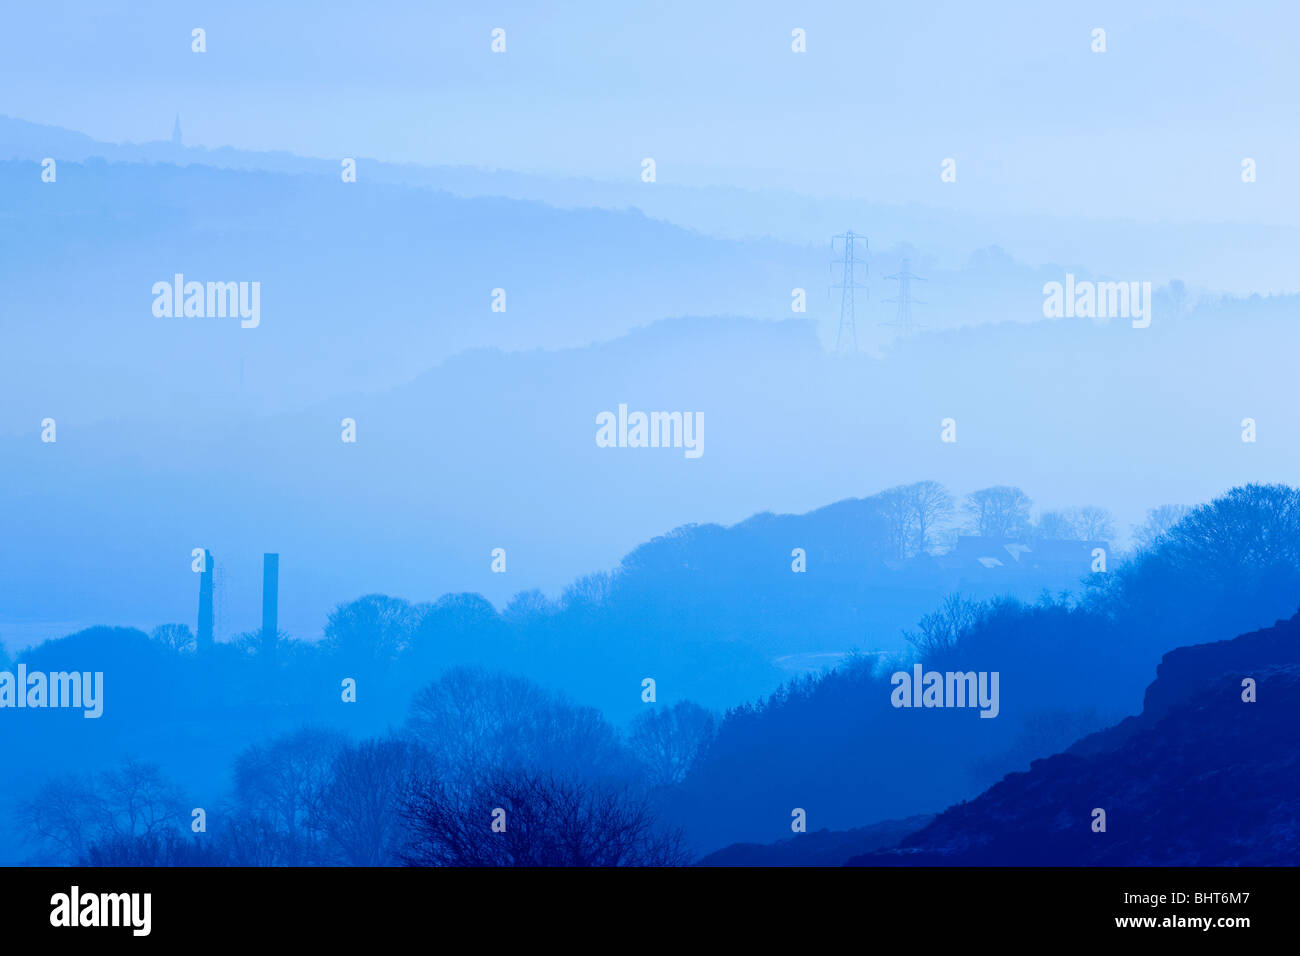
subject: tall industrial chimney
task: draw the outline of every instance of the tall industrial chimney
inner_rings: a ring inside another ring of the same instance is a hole
[[[204,568],[201,573],[200,584],[196,650],[200,653],[210,650],[214,644],[213,580],[214,574],[214,559],[212,553],[204,549]]]
[[[264,562],[262,601],[262,638],[263,650],[269,660],[274,653],[278,631],[278,571],[279,557],[278,553],[264,553]]]

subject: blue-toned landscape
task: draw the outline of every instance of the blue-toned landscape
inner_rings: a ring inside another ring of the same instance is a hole
[[[922,4],[920,8],[778,4],[383,5],[380,10],[238,1],[219,6],[66,2],[6,11],[0,43],[0,743],[0,866],[1290,866],[1300,862],[1300,435],[1294,368],[1300,341],[1300,190],[1293,8],[1266,2],[1247,18],[1216,4]]]

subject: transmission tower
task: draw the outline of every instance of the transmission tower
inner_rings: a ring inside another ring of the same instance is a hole
[[[921,300],[914,300],[911,295],[911,281],[928,281],[910,272],[910,259],[903,258],[901,272],[884,278],[898,281],[899,287],[897,298],[885,299],[885,303],[897,303],[897,314],[894,322],[884,324],[899,328],[901,335],[905,336],[922,326],[913,325],[911,311],[911,306],[914,302],[918,304],[926,304]]]
[[[865,259],[856,258],[856,242],[861,241],[866,249],[867,238],[850,232],[832,237],[832,258],[831,269],[833,278],[836,264],[841,267],[840,283],[830,286],[841,291],[840,318],[836,342],[836,352],[858,352],[855,319],[855,289],[868,289],[865,283],[860,284],[855,281],[855,270],[860,267],[862,275],[866,276],[868,267]],[[836,240],[843,242],[843,259],[836,259]]]

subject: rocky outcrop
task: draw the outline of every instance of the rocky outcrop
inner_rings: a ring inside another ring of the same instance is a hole
[[[1147,692],[1142,714],[1082,740],[1063,753],[1032,763],[1029,772],[1011,774],[974,800],[950,808],[894,848],[854,857],[852,865],[1296,865],[1300,854],[1300,615],[1273,627],[1224,641],[1178,649],[1165,655]],[[1104,812],[1105,830],[1098,829],[1099,810]]]

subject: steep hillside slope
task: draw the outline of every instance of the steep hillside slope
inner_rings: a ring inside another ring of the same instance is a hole
[[[1300,859],[1300,641],[1299,616],[1229,641],[1176,649],[1164,656],[1155,682],[1148,688],[1143,714],[1083,740],[1064,753],[1033,763],[1029,772],[1011,774],[975,800],[951,808],[895,848],[851,859],[854,865],[1295,865]],[[1105,810],[1106,831],[1094,832],[1095,810]],[[1254,680],[1256,701],[1246,701],[1245,680]]]

